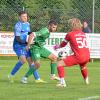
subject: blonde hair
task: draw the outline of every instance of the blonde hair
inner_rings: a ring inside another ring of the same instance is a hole
[[[68,22],[69,25],[71,30],[73,30],[82,29],[83,25],[82,25],[80,20],[77,18],[71,18],[73,19],[69,19]]]

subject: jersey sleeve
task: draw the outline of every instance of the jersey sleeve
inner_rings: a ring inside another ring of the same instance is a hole
[[[69,41],[69,34],[67,34],[64,39],[60,44],[60,47],[65,47]]]
[[[46,28],[44,28],[39,31],[35,32],[36,37],[39,36],[43,37],[48,33],[49,33],[48,29]]]
[[[31,32],[30,25],[30,23],[28,23],[28,29],[29,27],[28,32]]]
[[[15,36],[20,36],[21,34],[21,24],[19,23],[17,23],[14,28],[14,32]]]

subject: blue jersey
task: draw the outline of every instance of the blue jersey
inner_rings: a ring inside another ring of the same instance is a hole
[[[24,23],[19,21],[19,22],[16,23],[14,27],[14,36],[19,36],[20,38],[23,42],[23,45],[22,43],[21,46],[26,46],[25,42],[26,44],[26,40],[28,33],[29,31],[30,33],[30,24],[27,22]],[[13,45],[21,45],[20,44],[16,39],[16,38],[14,38],[14,42]]]
[[[25,57],[30,57],[30,51],[26,51],[25,46],[26,48],[26,40],[28,33],[29,31],[30,33],[30,24],[27,22],[24,23],[19,21],[19,22],[16,23],[14,27],[14,36],[19,36],[20,38],[23,42],[24,43],[20,43],[15,39],[17,38],[14,38],[13,47],[14,50],[17,56],[20,57],[22,55],[27,56]]]

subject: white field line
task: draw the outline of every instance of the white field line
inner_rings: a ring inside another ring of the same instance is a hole
[[[80,100],[92,100],[100,98],[100,96],[91,96],[89,97],[77,99]]]

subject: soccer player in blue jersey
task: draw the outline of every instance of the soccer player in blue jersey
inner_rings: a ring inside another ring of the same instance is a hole
[[[21,67],[27,60],[30,67],[34,67],[34,63],[32,62],[30,54],[30,50],[27,51],[26,48],[27,42],[26,42],[28,34],[29,31],[30,33],[30,24],[26,21],[28,21],[28,16],[26,12],[25,11],[21,11],[19,14],[19,21],[15,24],[14,29],[14,36],[15,36],[13,44],[13,48],[15,52],[19,59],[17,63],[15,65],[11,72],[8,76],[9,79],[12,84],[13,82],[13,78],[15,74]],[[45,81],[41,80],[37,71],[36,69],[35,72],[33,74],[36,81],[37,82],[43,82]]]

